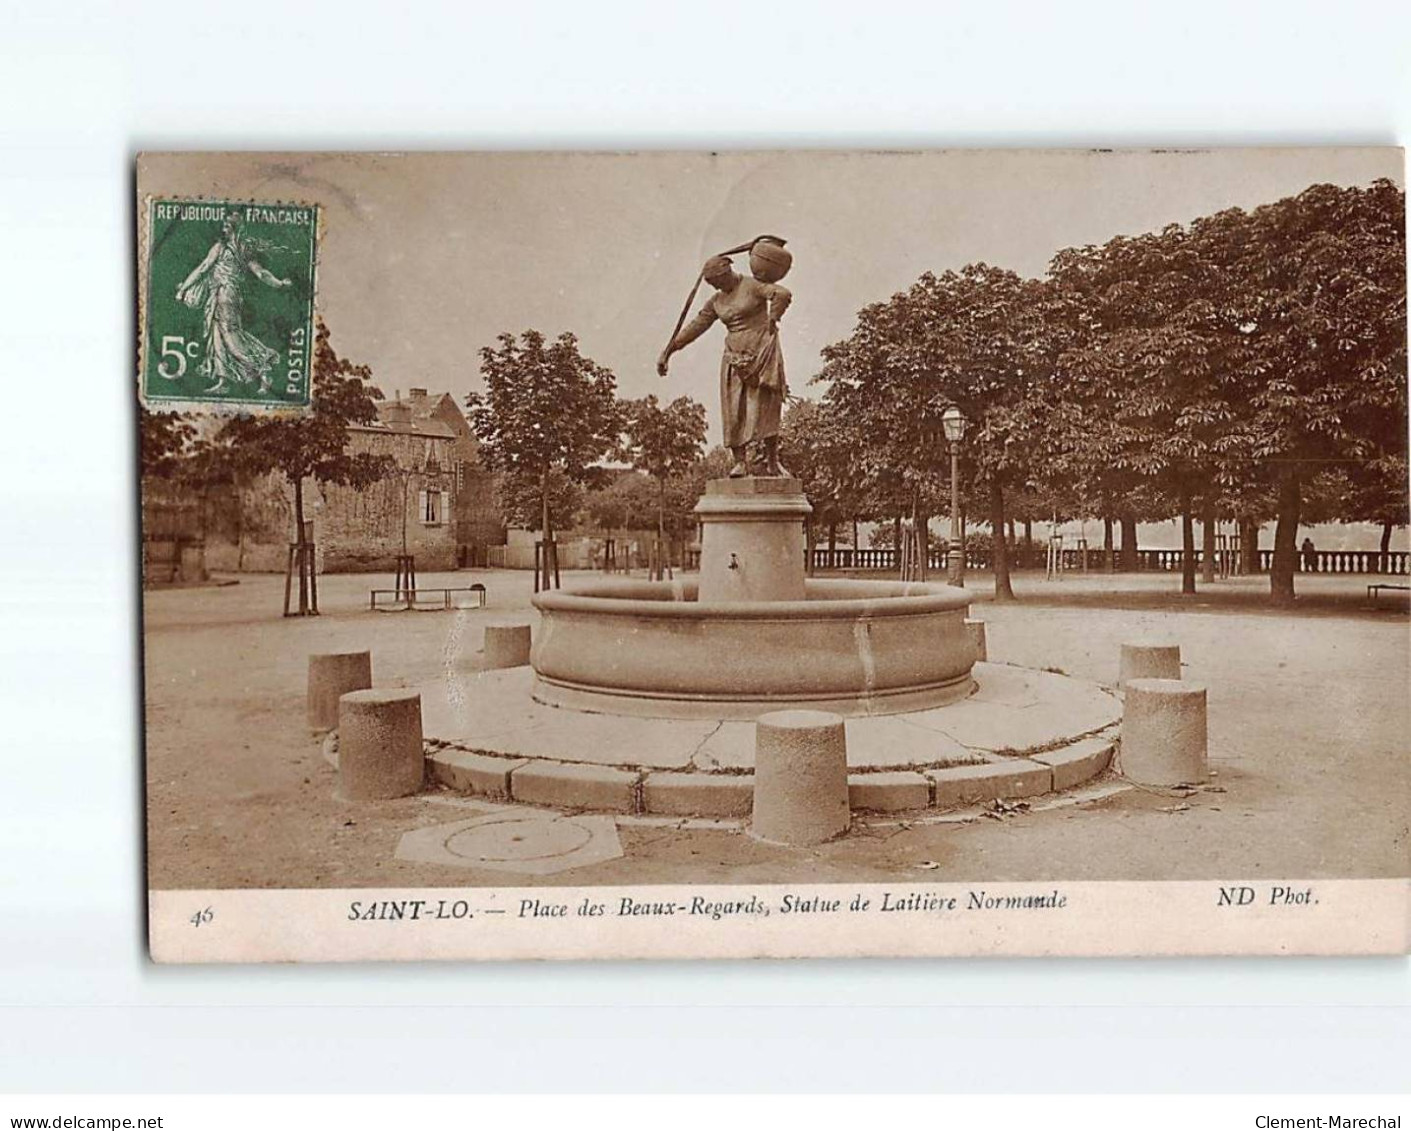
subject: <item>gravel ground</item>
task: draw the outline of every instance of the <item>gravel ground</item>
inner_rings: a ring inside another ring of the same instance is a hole
[[[477,650],[485,624],[533,622],[529,574],[503,570],[420,577],[423,586],[485,582],[492,604],[486,611],[387,614],[366,611],[367,590],[388,583],[386,575],[339,575],[320,578],[320,618],[280,618],[283,577],[243,574],[234,585],[148,592],[145,597],[149,880],[153,888],[417,886],[717,882],[863,882],[902,878],[935,881],[1390,877],[1411,875],[1411,694],[1411,642],[1405,594],[1387,594],[1375,610],[1365,600],[1366,577],[1300,577],[1300,604],[1290,612],[1267,607],[1267,579],[1230,579],[1182,599],[1175,575],[1071,575],[1058,583],[1020,574],[1018,604],[993,605],[987,575],[971,576],[976,615],[988,622],[990,658],[1107,682],[1115,679],[1120,641],[1152,633],[1180,641],[1188,677],[1208,683],[1211,762],[1221,791],[1195,794],[1178,813],[1167,795],[1134,789],[1104,800],[994,821],[914,827],[864,826],[841,841],[806,851],[764,846],[735,831],[623,827],[624,858],[541,879],[393,860],[394,847],[403,831],[475,815],[434,796],[352,805],[333,798],[334,776],[303,724],[306,657],[311,652],[370,647],[379,686],[415,685],[433,674],[450,648]]]

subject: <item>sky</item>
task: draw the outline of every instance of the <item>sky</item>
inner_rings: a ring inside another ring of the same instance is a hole
[[[479,386],[478,351],[502,332],[536,328],[551,337],[567,329],[578,336],[582,352],[615,371],[621,396],[691,396],[707,405],[711,443],[719,442],[718,370],[723,332],[718,326],[674,359],[667,380],[654,367],[704,258],[766,232],[786,238],[795,263],[784,283],[795,296],[781,329],[791,392],[816,397],[821,348],[850,334],[859,308],[903,290],[925,271],[941,272],[977,261],[1039,276],[1056,250],[1162,228],[1233,206],[1249,208],[1296,193],[1316,182],[1361,186],[1380,176],[1403,183],[1403,151],[1391,147],[1161,151],[956,150],[921,153],[794,151],[790,152],[587,154],[150,154],[138,158],[138,193],[321,204],[324,216],[316,299],[339,354],[369,365],[384,392],[420,387],[462,395]]]

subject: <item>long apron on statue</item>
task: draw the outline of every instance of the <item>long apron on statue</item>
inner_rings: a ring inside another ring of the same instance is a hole
[[[732,447],[778,435],[782,405],[787,387],[778,335],[771,327],[728,333],[721,365],[721,395],[725,445]]]
[[[721,365],[721,398],[725,445],[732,447],[778,435],[782,405],[788,389],[777,329],[771,324],[769,301],[775,286],[744,277],[732,292],[715,295],[710,304],[715,315],[726,325],[727,333]]]

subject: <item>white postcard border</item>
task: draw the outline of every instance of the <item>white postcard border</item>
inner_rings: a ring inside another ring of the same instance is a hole
[[[287,890],[158,890],[149,893],[151,955],[161,963],[205,963],[457,960],[1008,956],[1396,955],[1411,951],[1411,879],[1261,880],[1221,881],[829,884],[825,885],[675,885]]]

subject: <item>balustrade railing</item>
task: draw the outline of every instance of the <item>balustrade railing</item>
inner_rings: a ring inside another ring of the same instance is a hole
[[[1307,573],[1350,574],[1406,574],[1411,571],[1411,551],[1330,550],[1297,553],[1296,571]],[[888,547],[857,548],[844,546],[832,548],[814,547],[811,567],[816,571],[892,571],[898,568],[896,550]],[[1138,571],[1179,572],[1183,567],[1184,551],[1177,549],[1137,549],[1136,558]],[[1080,572],[1085,569],[1094,572],[1105,569],[1107,552],[1100,548],[1079,549],[1065,548],[1062,552],[1064,571]],[[1016,570],[1045,568],[1045,546],[1020,546],[1009,548],[1010,567]],[[988,571],[993,561],[990,547],[974,547],[966,552],[966,568]],[[1216,551],[1216,568],[1238,573],[1237,551]],[[943,572],[947,564],[944,550],[931,549],[928,559],[929,570]],[[1272,568],[1273,549],[1262,549],[1257,552],[1257,572],[1267,572]],[[1196,568],[1204,564],[1203,551],[1195,551]],[[1113,552],[1117,566],[1121,566],[1120,550]]]

